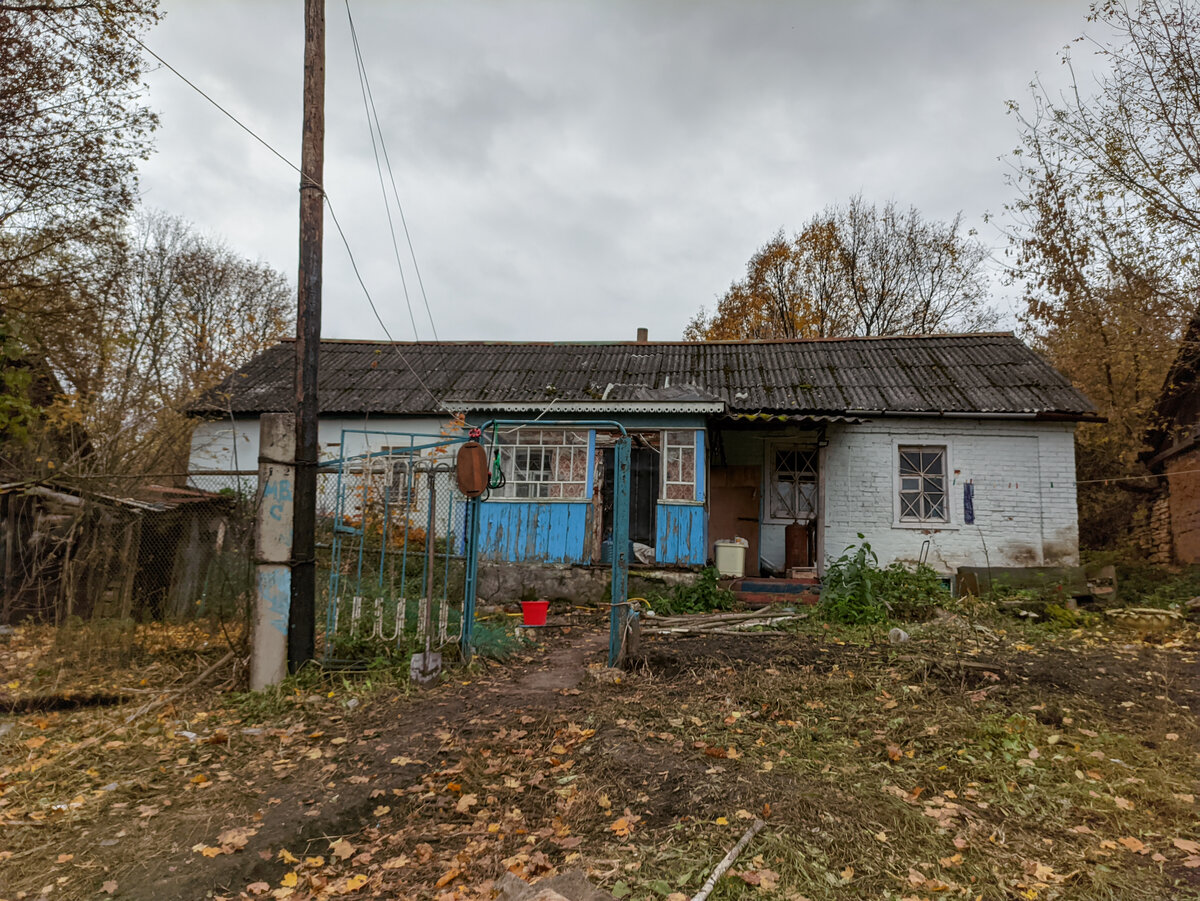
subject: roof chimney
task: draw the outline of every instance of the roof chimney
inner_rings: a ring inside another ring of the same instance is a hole
[[[648,329],[644,327],[637,328],[637,343],[648,343]]]

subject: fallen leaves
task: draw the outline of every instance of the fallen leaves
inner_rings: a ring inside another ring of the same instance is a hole
[[[753,870],[729,871],[730,876],[741,880],[748,885],[753,886],[764,892],[772,892],[778,885],[780,877],[778,873],[767,868]]]
[[[475,806],[478,802],[477,796],[471,793],[462,795],[456,803],[455,808],[458,813],[468,813],[471,807]]]
[[[199,843],[192,846],[191,851],[200,853],[203,857],[212,858],[226,854],[232,854],[244,848],[259,829],[258,825],[251,827],[234,827],[224,830],[217,836],[216,845],[210,846],[203,843]]]
[[[632,814],[628,808],[626,808],[623,816],[613,821],[609,826],[609,830],[619,837],[624,838],[629,836],[635,829],[637,823],[641,820],[640,816]]]

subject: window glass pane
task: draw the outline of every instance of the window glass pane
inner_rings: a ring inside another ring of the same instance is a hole
[[[694,431],[688,430],[670,430],[666,432],[666,443],[669,445],[695,447],[695,435]]]
[[[667,491],[666,495],[668,500],[692,500],[694,495],[694,489],[692,485],[688,484],[668,484],[666,487]]]
[[[771,494],[770,516],[775,519],[786,519],[793,517],[794,501],[794,485],[789,481],[777,481],[774,485]]]
[[[572,475],[572,451],[568,448],[563,448],[555,450],[556,457],[556,461],[554,470],[556,479],[561,482],[571,481]]]
[[[770,501],[770,518],[784,520],[808,516],[816,512],[817,451],[813,449],[795,448],[777,448],[773,457],[775,469]]]
[[[898,455],[900,518],[909,521],[948,522],[948,512],[945,477],[946,469],[946,452],[944,448],[934,447],[900,447]]]
[[[694,448],[683,448],[677,452],[680,456],[680,476],[678,480],[689,484],[694,482],[695,478],[695,453]]]
[[[496,496],[511,498],[582,498],[585,492],[587,476],[587,453],[588,431],[534,428],[524,429],[499,436],[502,471],[507,482],[502,488],[493,490]]]
[[[677,448],[668,448],[666,452],[666,460],[667,464],[666,471],[666,478],[668,483],[674,482],[677,483],[681,481],[681,474],[680,459],[681,449]]]

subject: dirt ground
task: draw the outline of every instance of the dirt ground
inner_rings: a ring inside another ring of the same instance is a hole
[[[545,643],[507,663],[481,662],[455,670],[436,688],[415,692],[383,674],[323,675],[265,696],[199,694],[123,725],[136,704],[11,714],[0,738],[0,898],[442,898],[489,898],[494,881],[507,869],[531,880],[574,866],[619,898],[689,898],[754,817],[768,822],[712,898],[873,898],[1200,898],[1198,635],[1192,626],[1151,633],[1091,630],[1054,634],[957,621],[912,628],[912,641],[892,646],[884,634],[808,625],[800,632],[649,637],[628,673],[604,669],[607,630],[598,622],[545,633]]]

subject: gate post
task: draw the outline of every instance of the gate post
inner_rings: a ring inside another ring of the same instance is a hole
[[[294,414],[286,413],[265,413],[260,416],[259,471],[255,510],[256,593],[249,677],[250,688],[257,691],[279,683],[287,674],[287,635],[291,594],[290,560],[292,547],[295,440]]]
[[[473,654],[473,632],[478,580],[478,551],[482,497],[476,497],[467,501],[465,511],[466,522],[465,527],[466,538],[465,559],[465,583],[462,613],[462,625],[461,650],[464,661],[470,661]]]
[[[616,442],[614,454],[614,498],[613,521],[612,586],[610,615],[610,640],[608,664],[613,667],[617,664],[624,641],[626,624],[629,618],[628,595],[630,484],[631,437],[623,434]]]

